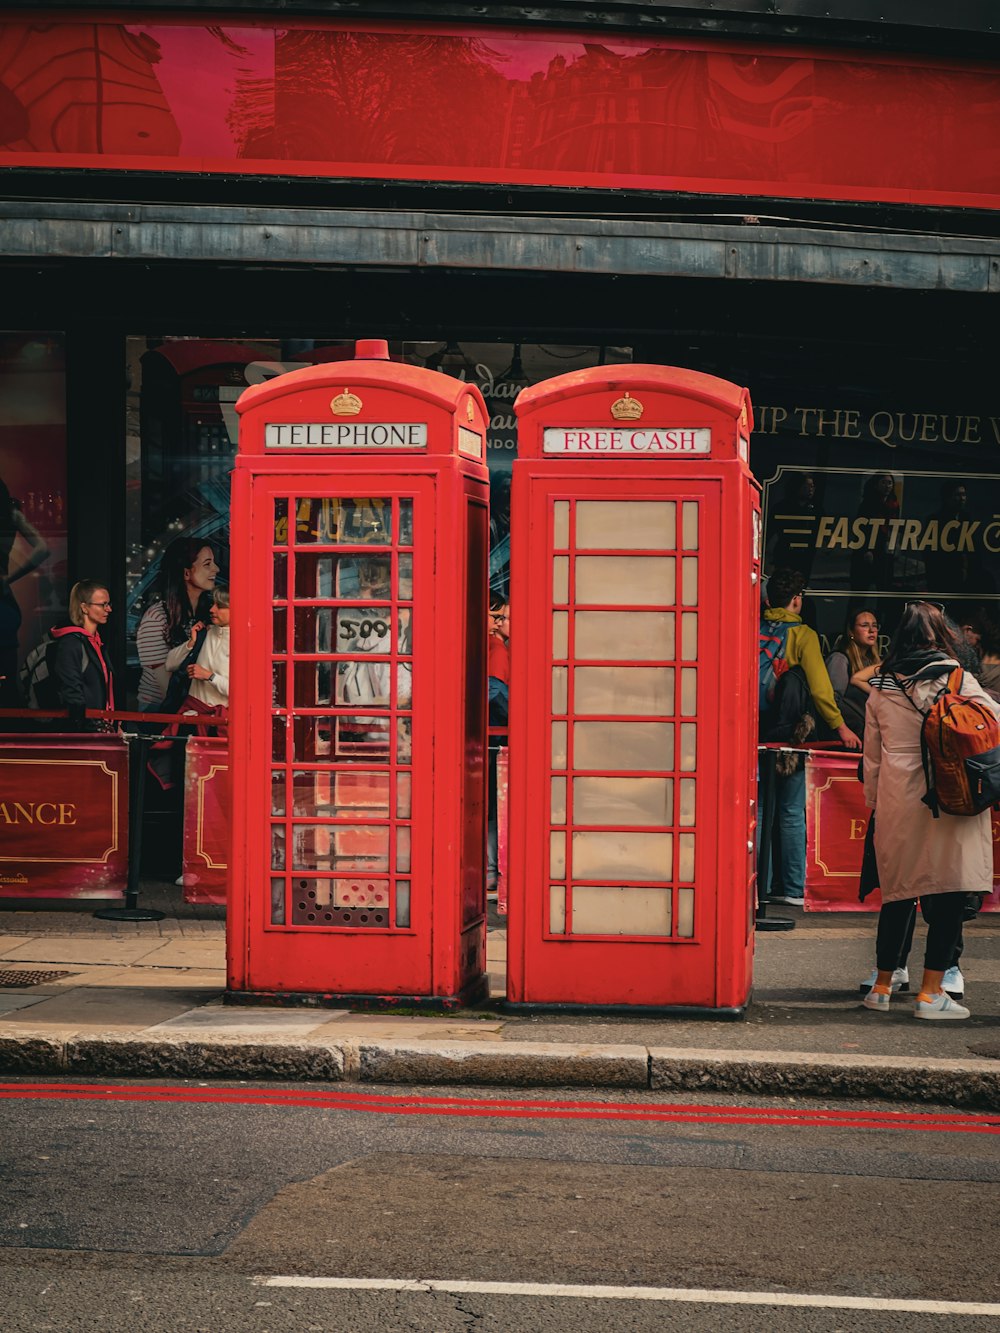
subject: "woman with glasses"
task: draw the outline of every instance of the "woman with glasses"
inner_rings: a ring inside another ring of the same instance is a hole
[[[877,615],[871,608],[863,607],[853,611],[838,642],[837,649],[826,657],[826,664],[837,704],[848,726],[858,735],[863,737],[867,699],[871,691],[870,681],[880,668],[881,660],[878,650],[879,623]]]
[[[108,725],[93,720],[84,722],[84,710],[114,710],[114,686],[111,663],[99,632],[106,626],[112,608],[109,593],[105,586],[93,579],[76,582],[70,592],[69,607],[71,626],[53,629],[52,636],[56,641],[55,672],[61,704],[69,710],[71,720],[82,729],[102,729]]]
[[[950,674],[960,666],[960,647],[954,630],[935,604],[908,603],[879,676],[872,678],[864,746],[865,803],[876,812],[874,842],[882,900],[876,943],[877,977],[862,1004],[876,1012],[888,1013],[893,980],[917,898],[928,927],[922,984],[913,1011],[920,1020],[968,1019],[970,1011],[947,994],[942,981],[957,955],[967,894],[992,891],[993,865],[991,816],[988,810],[977,816],[952,816],[941,812],[937,819],[923,801],[927,789],[920,742],[923,719]],[[977,700],[1000,718],[1000,708],[967,669],[963,669],[960,693]]]

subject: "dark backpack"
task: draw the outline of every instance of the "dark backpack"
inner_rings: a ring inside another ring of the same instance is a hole
[[[921,748],[927,792],[923,800],[937,819],[939,811],[956,816],[976,816],[1000,800],[1000,724],[990,709],[980,701],[960,695],[964,671],[958,666],[949,675],[923,718],[921,729]],[[923,712],[905,690],[908,700],[918,712]]]
[[[762,716],[774,708],[778,683],[788,669],[786,654],[788,633],[792,622],[768,620],[762,616],[759,627],[759,711]]]
[[[36,647],[29,652],[19,672],[19,681],[22,693],[29,707],[45,711],[63,708],[55,667],[58,641],[47,631]],[[89,660],[86,645],[81,641],[81,671],[85,671]]]

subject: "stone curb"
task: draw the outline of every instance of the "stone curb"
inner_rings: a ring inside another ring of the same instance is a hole
[[[766,1051],[713,1051],[631,1045],[525,1042],[373,1042],[355,1037],[333,1042],[301,1041],[264,1042],[235,1036],[154,1038],[147,1034],[97,1033],[57,1039],[35,1031],[0,1036],[0,1073],[16,1074],[178,1078],[241,1078],[265,1081],[513,1087],[564,1087],[751,1094],[771,1097],[792,1095],[938,1103],[1000,1111],[1000,1061],[841,1055]]]

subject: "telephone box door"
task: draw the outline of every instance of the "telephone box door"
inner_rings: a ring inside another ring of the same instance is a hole
[[[524,901],[524,975],[529,996],[592,1003],[654,1006],[663,995],[663,968],[689,976],[682,990],[690,1004],[710,1006],[716,933],[716,838],[705,831],[718,781],[718,715],[713,709],[698,717],[698,692],[720,688],[720,485],[711,481],[635,483],[632,477],[532,478],[527,463],[516,474],[515,513],[527,513],[529,536],[527,564],[548,592],[530,602],[531,623],[517,625],[533,646],[533,672],[549,682],[548,689],[525,688],[518,696],[524,711],[517,733],[526,748],[521,772],[544,774],[545,799],[521,790],[524,845],[513,853],[523,864],[544,863],[542,896]],[[663,943],[674,943],[667,962]]]
[[[262,627],[259,651],[251,655],[247,685],[252,715],[272,721],[250,734],[250,765],[255,772],[271,764],[269,808],[247,812],[248,861],[264,871],[253,880],[270,887],[262,902],[249,901],[248,944],[253,952],[255,989],[421,994],[431,990],[430,838],[412,835],[432,823],[432,741],[414,731],[434,709],[413,702],[434,686],[429,659],[434,633],[434,481],[427,477],[360,473],[335,479],[288,475],[252,479],[250,585],[270,607],[268,616],[251,615]],[[329,945],[346,933],[383,936],[374,975],[371,950],[338,948],[334,962]]]

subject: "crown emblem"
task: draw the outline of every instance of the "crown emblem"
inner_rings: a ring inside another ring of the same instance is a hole
[[[632,397],[627,389],[622,397],[613,402],[610,411],[615,420],[638,420],[643,414],[644,406],[639,400]]]
[[[471,397],[466,397],[466,412],[467,420],[471,425],[475,420],[475,413],[473,401]]]
[[[336,415],[345,416],[355,416],[359,414],[363,405],[360,398],[345,387],[343,391],[332,400],[331,405],[332,412]]]

